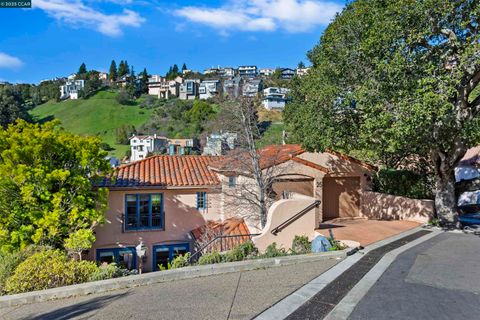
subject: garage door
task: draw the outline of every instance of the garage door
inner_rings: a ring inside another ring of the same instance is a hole
[[[336,218],[353,217],[359,216],[360,198],[360,177],[325,177],[323,180],[323,220],[327,220]]]
[[[279,200],[283,198],[282,197],[283,192],[289,192],[296,193],[308,196],[313,198],[313,179],[277,179],[272,185],[272,189],[274,193],[275,200]]]

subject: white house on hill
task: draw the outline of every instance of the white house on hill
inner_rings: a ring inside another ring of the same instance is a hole
[[[60,86],[60,99],[78,99],[78,95],[80,90],[84,88],[85,81],[83,80],[68,80],[65,84],[65,85]]]

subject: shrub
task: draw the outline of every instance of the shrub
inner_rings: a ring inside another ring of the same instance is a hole
[[[187,253],[183,255],[180,255],[173,259],[171,263],[171,269],[175,269],[185,267],[189,265],[190,253],[190,252]]]
[[[84,282],[89,279],[91,274],[95,272],[97,268],[95,263],[86,261],[79,262],[69,259],[65,253],[59,250],[47,250],[35,253],[18,265],[13,274],[6,282],[5,289],[8,293],[19,293],[37,290],[41,290],[51,288]]]
[[[121,90],[116,97],[116,100],[119,104],[124,105],[131,105],[132,103],[132,99],[133,97],[129,92]]]
[[[274,242],[268,246],[265,251],[260,257],[263,258],[270,258],[279,256],[283,256],[288,255],[288,254],[284,248],[278,248],[276,242]]]
[[[331,245],[331,248],[328,250],[331,251],[343,250],[347,248],[348,247],[342,244],[339,241],[329,238],[328,239]]]
[[[89,278],[88,281],[96,281],[109,279],[114,278],[122,277],[130,275],[137,274],[137,270],[130,270],[123,268],[119,267],[116,263],[112,263],[108,264],[104,264],[100,265],[95,272],[91,273]]]
[[[252,241],[248,241],[235,247],[235,248],[227,252],[224,257],[224,261],[227,262],[241,261],[252,256],[257,254],[258,250],[254,245]]]
[[[311,243],[306,235],[300,236],[296,235],[293,240],[291,249],[294,254],[303,254],[310,253],[311,251]]]
[[[46,247],[36,246],[27,246],[24,250],[18,252],[8,253],[0,253],[0,295],[5,293],[5,284],[7,280],[14,272],[17,266],[27,258],[37,252],[48,249]]]
[[[198,261],[198,265],[203,265],[219,263],[223,261],[223,258],[221,254],[217,252],[210,252],[212,253],[207,253],[201,256]]]

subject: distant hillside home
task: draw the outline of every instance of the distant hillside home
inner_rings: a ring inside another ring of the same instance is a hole
[[[288,102],[287,95],[290,90],[286,88],[274,87],[270,87],[263,90],[263,95],[262,104],[264,108],[268,110],[277,109],[284,109],[285,105]]]
[[[275,71],[275,69],[271,68],[263,68],[259,70],[259,73],[261,76],[268,77],[273,75]]]
[[[236,77],[234,78],[225,80],[223,84],[223,92],[225,97],[232,99],[238,98],[240,95],[241,79],[240,77]]]
[[[165,152],[167,148],[168,144],[168,139],[165,137],[158,136],[156,134],[152,135],[134,135],[130,138],[131,154],[130,158],[130,162],[132,162],[147,158],[150,153],[157,152]]]
[[[263,88],[263,81],[260,79],[245,79],[242,90],[242,95],[248,97],[255,97]]]
[[[202,99],[206,99],[214,97],[221,94],[223,88],[222,87],[220,80],[205,80],[203,81],[202,81],[199,87],[199,98]]]
[[[196,79],[188,79],[183,82],[180,86],[179,91],[179,98],[182,100],[193,100],[198,96],[199,92],[199,88],[200,80]]]
[[[288,68],[282,68],[281,71],[281,76],[280,74],[281,79],[288,80],[292,79],[295,74],[296,73],[294,69]]]
[[[148,91],[149,95],[153,95],[158,97],[160,99],[167,99],[179,96],[180,92],[180,86],[183,82],[183,77],[178,76],[173,80],[167,80],[163,77],[158,75],[153,75],[149,78],[148,87]]]
[[[236,145],[237,135],[236,133],[224,132],[226,133],[216,133],[212,134],[206,138],[206,144],[203,150],[203,155],[219,156],[224,155],[229,151],[234,149]]]
[[[119,86],[122,87],[126,87],[128,84],[136,82],[136,78],[130,75],[129,73],[118,78],[115,83]]]
[[[196,139],[168,139],[168,147],[167,151],[169,155],[187,155],[192,154],[192,152],[197,150],[198,148],[198,143]]]
[[[239,66],[238,69],[238,75],[241,77],[256,77],[258,72],[257,67],[255,66]]]
[[[310,69],[310,67],[306,67],[308,68],[298,68],[296,69],[296,73],[299,77],[303,77],[303,76],[307,75]]]
[[[80,91],[84,88],[85,82],[84,80],[68,80],[65,84],[65,85],[60,86],[60,99],[78,99],[78,95]]]

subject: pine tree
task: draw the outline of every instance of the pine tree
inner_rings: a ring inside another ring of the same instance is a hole
[[[121,60],[118,68],[118,77],[122,77],[126,74],[125,63],[123,60]]]
[[[185,63],[183,63],[182,70],[181,68],[182,72],[186,70],[188,70],[188,69]]]
[[[125,69],[125,73],[123,74],[127,75],[125,74],[130,74],[130,68],[128,64],[127,60],[125,60],[124,65]]]
[[[132,65],[130,72],[130,76],[132,77],[136,77],[135,76],[134,66]]]
[[[141,81],[140,79],[141,85],[141,92],[144,93],[148,93],[148,73],[145,67],[144,69],[141,73]]]
[[[304,65],[303,61],[300,61],[298,64],[297,68],[300,69],[304,69],[305,67],[305,63]]]
[[[177,64],[174,64],[173,69],[172,69],[174,77],[176,77],[179,73],[179,68]]]
[[[87,73],[87,69],[85,63],[82,63],[79,68],[78,73],[80,75],[86,74]]]
[[[109,71],[109,77],[110,81],[116,81],[117,79],[118,74],[117,73],[117,68],[115,60],[112,60]]]

